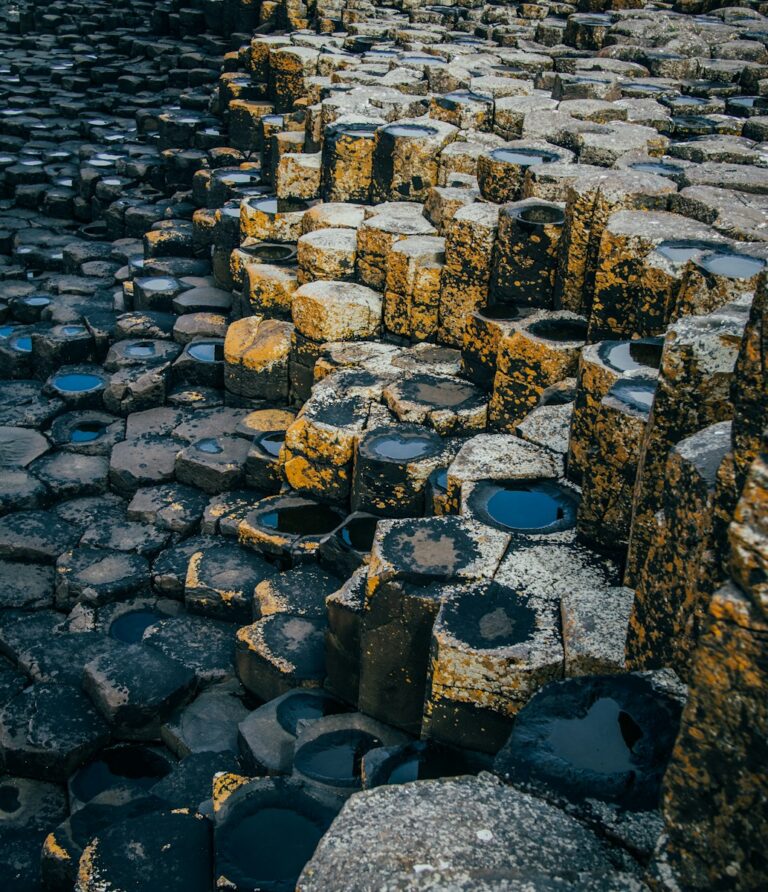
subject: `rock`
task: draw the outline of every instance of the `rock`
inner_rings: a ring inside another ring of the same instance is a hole
[[[431,888],[484,889],[499,888],[499,884],[522,890],[525,876],[552,889],[566,888],[573,882],[585,883],[585,888],[642,889],[642,883],[631,877],[614,876],[611,848],[576,821],[542,800],[504,786],[485,774],[477,778],[462,778],[383,787],[361,793],[349,800],[298,880],[297,889],[304,892],[329,888],[343,890],[380,888],[381,883],[397,884],[399,888]],[[353,876],[341,867],[374,826],[391,826],[391,832],[382,837]]]
[[[244,720],[250,712],[243,702],[246,692],[234,679],[209,686],[190,703],[177,710],[161,728],[161,735],[166,745],[180,758],[199,752],[237,752],[238,723]]]
[[[20,693],[6,704],[0,713],[0,750],[6,770],[24,776],[62,782],[80,765],[109,740],[109,728],[84,694],[68,685],[42,683],[33,685]]]
[[[133,739],[155,739],[162,723],[194,690],[196,679],[193,671],[150,647],[136,644],[116,648],[87,664],[84,670],[83,687],[118,735]]]
[[[174,892],[202,892],[209,889],[213,863],[211,829],[209,821],[200,815],[169,811],[158,811],[126,819],[100,831],[84,848],[79,867],[77,887],[80,892],[97,892],[106,882],[113,890],[124,892],[144,885]]]

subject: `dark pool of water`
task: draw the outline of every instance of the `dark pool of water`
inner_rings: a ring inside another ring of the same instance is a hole
[[[83,325],[65,325],[61,327],[60,332],[66,337],[78,337],[87,333],[87,329]]]
[[[384,763],[379,783],[392,785],[407,783],[413,781],[453,777],[472,772],[466,758],[460,753],[441,746],[427,743],[423,741],[418,741],[404,747]]]
[[[263,244],[251,247],[247,249],[248,254],[263,262],[270,263],[278,263],[293,259],[296,255],[296,251],[289,246],[274,244]]]
[[[142,343],[131,344],[125,347],[125,355],[134,358],[147,358],[155,355],[156,349],[155,345],[149,342]]]
[[[328,506],[320,504],[309,504],[283,507],[262,514],[257,521],[260,526],[275,530],[290,535],[320,535],[332,532],[342,521],[343,517],[339,511]]]
[[[338,533],[343,542],[356,551],[363,553],[370,552],[376,532],[377,524],[377,519],[372,517],[358,517],[348,520]]]
[[[614,698],[602,697],[595,701],[584,716],[578,718],[554,720],[549,731],[548,744],[554,755],[578,769],[593,772],[608,774],[626,772],[636,770],[632,760],[634,746],[644,734],[635,721]]]
[[[444,408],[454,408],[470,400],[477,393],[471,386],[452,381],[444,382],[416,381],[409,382],[404,389],[407,397],[421,403]]]
[[[227,854],[242,876],[237,888],[261,889],[271,892],[294,890],[296,881],[305,865],[311,858],[325,830],[308,817],[290,808],[266,807],[239,820],[227,829]]]
[[[419,138],[424,138],[434,136],[438,131],[431,127],[412,124],[392,124],[383,128],[382,132],[392,137]]]
[[[516,218],[526,224],[539,226],[554,225],[562,225],[565,220],[565,216],[564,211],[559,208],[542,204],[540,205],[532,205],[516,209],[514,213]]]
[[[343,706],[331,697],[323,694],[317,695],[299,692],[288,697],[279,704],[276,710],[276,717],[279,724],[286,732],[294,736],[297,734],[297,724],[303,720],[313,721],[328,715],[338,714],[343,711]]]
[[[318,781],[333,785],[351,787],[360,786],[360,772],[362,759],[369,750],[382,745],[380,740],[371,734],[357,729],[350,729],[330,732],[319,736],[303,745],[297,750],[294,762],[295,766],[301,773]]]
[[[11,338],[10,345],[13,350],[23,353],[30,353],[32,349],[32,341],[31,336],[21,335]]]
[[[618,380],[610,389],[609,395],[618,399],[627,405],[635,408],[642,412],[649,412],[652,408],[656,387],[656,381],[642,378],[630,378]]]
[[[676,263],[684,263],[703,251],[711,247],[705,243],[697,242],[679,241],[681,242],[661,242],[656,249],[659,254]]]
[[[20,807],[19,792],[17,787],[8,784],[0,786],[0,811],[11,814],[17,811]]]
[[[29,307],[45,308],[52,302],[50,298],[44,295],[31,295],[20,298],[20,302]]]
[[[147,608],[143,608],[124,613],[116,618],[109,627],[109,636],[118,640],[129,643],[136,643],[141,641],[144,633],[148,627],[164,618],[163,615],[154,610]]]
[[[133,785],[149,788],[170,772],[171,768],[167,760],[157,753],[144,746],[126,745],[106,749],[76,772],[71,779],[71,790],[80,801],[87,802],[105,790],[129,782]]]
[[[494,303],[483,308],[479,311],[480,315],[490,320],[511,320],[519,317],[519,310],[514,304],[508,303]]]
[[[598,352],[602,360],[618,371],[626,371],[644,368],[651,368],[658,369],[660,364],[663,345],[663,341],[659,338],[617,342],[611,341],[604,342]]]
[[[663,176],[675,176],[682,173],[682,168],[678,166],[662,162],[636,162],[629,165],[630,169],[641,172],[646,172]]]
[[[572,497],[555,484],[543,481],[537,482],[514,482],[489,485],[476,491],[480,509],[494,522],[507,529],[521,531],[533,531],[570,521],[574,516],[575,506]]]
[[[275,215],[279,213],[289,213],[304,212],[310,207],[306,202],[295,199],[279,199],[275,197],[268,197],[253,203],[251,206],[268,215]]]
[[[587,330],[587,325],[585,321],[568,319],[544,319],[532,324],[528,329],[532,334],[543,339],[558,342],[582,341],[586,338]]]
[[[5,325],[0,325],[0,338],[6,338],[13,334],[13,332],[17,330],[18,326],[13,324],[7,324]]]

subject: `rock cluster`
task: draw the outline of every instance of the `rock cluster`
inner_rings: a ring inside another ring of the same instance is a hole
[[[0,875],[8,892],[453,889],[748,890],[767,884],[768,434],[768,6],[755,0],[733,8],[694,0],[420,4],[414,0],[182,0],[73,3],[25,0],[0,11]]]

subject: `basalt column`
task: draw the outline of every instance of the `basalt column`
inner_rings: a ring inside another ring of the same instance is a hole
[[[752,889],[761,887],[767,868],[763,841],[767,823],[768,781],[764,770],[768,724],[765,693],[768,677],[765,657],[768,641],[765,589],[768,543],[766,536],[766,446],[752,463],[730,532],[733,581],[729,581],[712,596],[700,642],[692,662],[688,703],[683,713],[681,729],[664,783],[665,834],[661,838],[655,874],[663,888],[707,889],[718,888]]]

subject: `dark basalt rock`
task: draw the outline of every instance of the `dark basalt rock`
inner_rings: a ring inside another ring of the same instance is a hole
[[[152,795],[162,798],[174,808],[189,808],[202,810],[202,804],[211,798],[214,775],[223,772],[236,772],[240,770],[239,762],[232,752],[223,752],[205,751],[191,754],[182,759],[166,777],[154,784],[151,788]]]
[[[147,628],[142,638],[143,643],[158,650],[166,656],[193,672],[201,685],[225,679],[233,674],[234,638],[234,629],[230,624],[192,616],[178,616],[157,621]]]
[[[44,683],[32,685],[8,702],[0,713],[0,750],[6,770],[24,776],[63,782],[84,762],[110,739],[108,726],[84,694],[72,686]]]
[[[84,669],[83,686],[100,711],[112,725],[116,734],[132,739],[157,739],[161,723],[194,692],[196,680],[194,672],[155,649],[141,644],[133,644],[114,648],[87,664]]]
[[[238,725],[238,747],[244,766],[255,774],[289,773],[293,762],[295,742],[301,727],[326,716],[345,711],[345,705],[325,691],[308,689],[291,691],[266,703],[246,716]]]
[[[73,888],[77,881],[78,863],[84,848],[101,832],[113,825],[134,817],[163,809],[167,803],[151,794],[118,788],[107,790],[98,795],[51,831],[39,855],[43,881],[46,889],[63,891]]]
[[[49,512],[37,511],[22,512],[0,519],[0,556],[14,560],[28,560],[41,563],[54,563],[59,556],[70,548],[79,538],[77,530],[70,525]]]
[[[647,678],[635,675],[576,677],[544,687],[518,715],[510,738],[497,757],[494,770],[514,785],[557,802],[597,799],[634,812],[658,807],[662,779],[671,752],[680,718],[680,702],[655,688]]]
[[[253,598],[255,589],[275,575],[276,568],[259,555],[232,543],[217,541],[214,545],[197,551],[191,556],[184,587],[184,597],[187,608],[192,612],[217,619],[246,623],[253,618]]]
[[[173,892],[206,892],[210,889],[213,864],[212,836],[210,821],[200,815],[169,811],[151,812],[121,821],[99,832],[84,849],[77,882],[85,892],[96,892],[105,881],[116,892],[123,892],[143,888],[160,888]]]
[[[54,576],[53,568],[44,565],[24,563],[20,565],[0,559],[0,609],[16,608],[21,609],[37,609],[52,606],[53,598]]]

